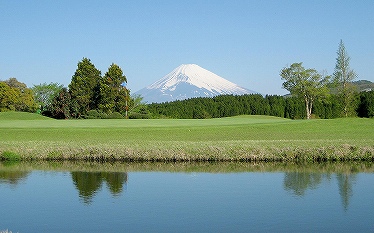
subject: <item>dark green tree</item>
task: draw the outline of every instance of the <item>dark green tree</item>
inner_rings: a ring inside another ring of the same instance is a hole
[[[314,69],[305,69],[302,65],[302,63],[294,63],[289,67],[283,68],[280,73],[280,75],[285,82],[283,84],[283,88],[289,91],[292,95],[297,96],[303,99],[305,103],[306,111],[306,115],[307,119],[310,119],[312,114],[313,104],[316,99],[328,95],[328,88],[325,86],[328,82],[328,77],[320,74]]]
[[[346,117],[353,115],[355,106],[353,105],[354,99],[355,88],[352,83],[357,77],[356,73],[350,68],[350,58],[346,51],[343,41],[341,39],[337,53],[336,63],[334,72],[333,76],[333,80],[336,86],[337,86],[338,94],[341,100],[342,104],[342,115]]]
[[[70,94],[66,88],[62,88],[60,92],[55,96],[50,106],[48,111],[45,112],[45,115],[50,116],[57,119],[67,119],[71,117],[71,112],[77,112],[77,108],[76,103],[71,100],[71,98]]]
[[[359,117],[374,117],[374,91],[370,91],[368,92],[364,92],[360,93],[360,103],[358,108],[357,111]]]
[[[112,63],[108,70],[100,81],[99,86],[99,91],[100,91],[98,103],[98,109],[105,113],[118,112],[125,110],[126,109],[121,109],[123,104],[117,102],[124,100],[120,96],[126,97],[128,93],[122,85],[125,82],[127,82],[126,76],[123,73],[122,69],[116,64]]]
[[[97,108],[98,101],[100,88],[99,84],[101,77],[101,73],[88,58],[83,58],[78,64],[75,73],[72,77],[71,83],[69,85],[69,91],[71,95],[71,99],[77,104],[78,108],[73,110],[78,112],[72,112],[73,116],[79,117],[82,115],[86,114],[89,110]]]

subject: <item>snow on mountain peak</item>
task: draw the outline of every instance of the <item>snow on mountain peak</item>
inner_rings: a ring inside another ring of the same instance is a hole
[[[147,89],[167,89],[171,88],[181,82],[188,83],[197,87],[206,89],[209,91],[214,91],[223,94],[230,91],[238,88],[239,87],[235,84],[195,64],[182,64],[171,72],[158,81],[148,87]]]
[[[256,93],[241,87],[209,71],[195,64],[182,64],[176,68],[171,72],[159,80],[147,87],[135,93],[142,95],[147,102],[161,102],[185,99],[195,97],[205,97],[210,96],[210,97],[223,94],[232,94],[239,95]]]

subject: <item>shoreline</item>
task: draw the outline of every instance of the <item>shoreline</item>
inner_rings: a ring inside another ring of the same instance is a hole
[[[118,162],[98,162],[76,161],[33,161],[0,162],[0,171],[11,171],[28,172],[36,170],[54,171],[61,172],[72,172],[76,171],[83,172],[166,172],[178,172],[193,173],[197,172],[218,173],[256,172],[298,172],[313,173],[317,172],[326,173],[343,173],[347,174],[352,173],[363,172],[374,173],[374,162],[355,161],[337,162],[174,162]]]
[[[0,161],[69,161],[109,162],[212,162],[310,162],[341,161],[374,161],[374,146],[361,146],[345,144],[331,146],[315,147],[256,147],[250,146],[230,147],[214,145],[203,147],[188,143],[183,145],[177,145],[173,147],[166,147],[152,146],[149,148],[131,148],[97,146],[83,147],[63,147],[57,148],[51,147],[42,149],[38,148],[22,147],[3,147],[0,150]]]

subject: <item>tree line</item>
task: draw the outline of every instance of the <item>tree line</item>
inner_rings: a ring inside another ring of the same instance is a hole
[[[214,97],[202,97],[163,103],[153,103],[146,106],[150,115],[157,118],[163,118],[196,119],[213,118],[228,117],[240,115],[267,115],[295,119],[303,119],[307,118],[306,106],[303,99],[299,97],[291,96],[268,95],[264,96],[257,94],[249,95],[222,95]],[[344,105],[341,101],[339,95],[331,95],[322,100],[315,101],[313,106],[311,118],[321,118],[326,119],[344,117]],[[349,116],[370,117],[374,117],[374,91],[366,92],[356,93],[354,97],[355,101],[355,111]]]

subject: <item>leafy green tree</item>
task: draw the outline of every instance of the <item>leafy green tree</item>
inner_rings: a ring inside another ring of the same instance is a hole
[[[92,109],[96,109],[99,96],[99,82],[101,78],[101,72],[91,62],[89,58],[83,58],[81,62],[78,63],[75,73],[72,77],[71,83],[69,85],[69,91],[71,95],[71,99],[75,101],[78,109],[74,109],[73,116],[79,117],[84,114],[88,111]]]
[[[128,92],[124,92],[125,87],[122,87],[122,83],[127,82],[126,76],[123,73],[122,69],[116,64],[112,63],[108,70],[100,81],[99,88],[100,91],[98,103],[98,109],[106,113],[109,113],[117,111],[121,111],[121,104],[118,103],[118,101],[122,100],[121,95],[125,95],[125,98],[127,93]]]
[[[37,108],[37,104],[34,99],[33,94],[31,89],[27,88],[26,84],[20,82],[15,78],[11,78],[2,82],[1,81],[0,92],[0,111],[5,111],[7,110],[16,111],[35,112]]]
[[[34,85],[31,89],[33,90],[35,100],[40,104],[41,108],[41,110],[47,110],[47,108],[51,105],[54,98],[61,91],[63,87],[64,86],[58,83],[54,83],[46,84],[48,83],[43,83],[38,85]]]
[[[285,82],[283,84],[283,88],[287,89],[292,95],[297,96],[303,99],[305,103],[306,111],[306,115],[307,119],[311,119],[313,104],[316,99],[321,97],[327,95],[328,91],[326,85],[328,82],[328,77],[324,76],[320,74],[314,69],[305,69],[302,65],[302,63],[293,63],[290,67],[282,68],[280,75]]]
[[[4,82],[0,82],[0,112],[5,111],[15,111],[16,109],[16,105],[19,93],[18,93],[17,89],[11,87]]]
[[[346,117],[352,115],[354,112],[354,107],[353,105],[355,88],[352,82],[357,76],[355,72],[350,68],[350,58],[347,53],[344,44],[341,39],[337,53],[336,63],[333,78],[334,83],[337,85],[338,91],[338,95],[340,96],[343,106],[342,115]]]
[[[131,95],[130,98],[128,105],[128,108],[129,114],[133,114],[135,113],[145,115],[149,114],[148,109],[147,111],[147,106],[143,101],[143,97],[140,95]]]

